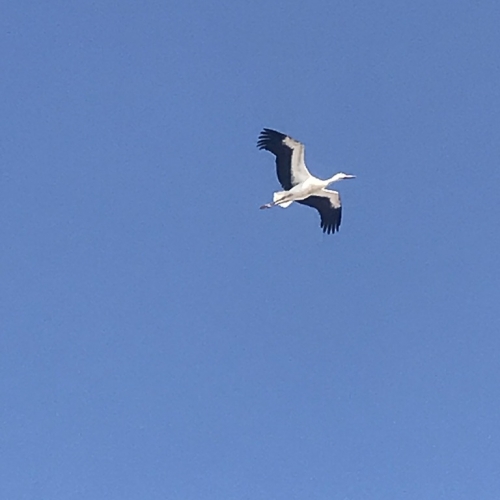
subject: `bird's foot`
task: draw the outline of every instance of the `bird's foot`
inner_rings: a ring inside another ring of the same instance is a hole
[[[272,205],[273,204],[270,203],[260,206],[260,209],[267,209],[272,207]]]

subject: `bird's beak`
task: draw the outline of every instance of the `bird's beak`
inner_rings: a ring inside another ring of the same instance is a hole
[[[357,177],[354,175],[350,175],[350,174],[346,176],[345,179],[353,179]]]

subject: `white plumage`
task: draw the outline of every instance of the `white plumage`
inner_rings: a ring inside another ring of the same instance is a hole
[[[311,175],[305,164],[304,155],[305,146],[289,136],[265,127],[258,138],[257,147],[275,154],[278,179],[284,190],[275,192],[273,196],[273,202],[263,205],[261,209],[279,206],[286,208],[295,201],[301,204],[315,208],[319,213],[321,218],[321,227],[326,234],[334,233],[339,230],[342,212],[342,206],[339,192],[325,189],[332,183],[345,179],[352,179],[356,176],[340,172],[325,181]]]

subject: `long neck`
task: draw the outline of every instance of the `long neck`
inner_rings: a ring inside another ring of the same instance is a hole
[[[342,174],[340,173],[338,173],[331,177],[332,178],[327,179],[328,184],[330,184],[338,181],[342,178]]]

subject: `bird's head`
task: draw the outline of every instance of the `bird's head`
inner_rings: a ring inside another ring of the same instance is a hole
[[[336,175],[340,176],[338,178],[338,180],[352,179],[356,178],[356,176],[351,174],[348,174],[341,172]]]
[[[337,182],[338,181],[347,179],[351,179],[355,178],[355,176],[350,174],[342,173],[344,172],[339,172],[329,179],[328,182],[329,183]]]

